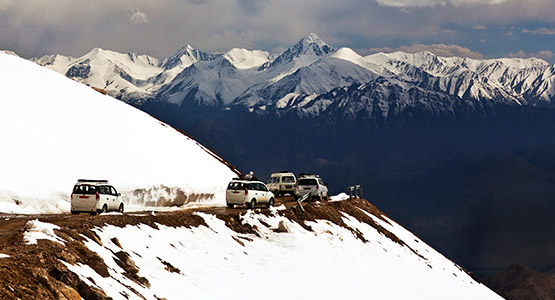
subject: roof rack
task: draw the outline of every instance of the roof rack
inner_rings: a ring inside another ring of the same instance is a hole
[[[100,180],[84,179],[79,179],[76,181],[81,182],[93,182],[108,183],[108,180]]]
[[[316,174],[308,173],[299,173],[299,178],[308,177],[314,177],[319,178],[320,176]]]

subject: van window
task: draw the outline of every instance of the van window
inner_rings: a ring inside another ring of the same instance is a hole
[[[295,178],[292,176],[286,176],[282,177],[282,182],[285,183],[293,183],[295,182]]]
[[[117,192],[113,186],[110,186],[110,190],[112,195],[117,196]]]
[[[102,194],[110,194],[109,189],[105,186],[99,186],[98,189],[99,193]]]
[[[246,188],[245,184],[240,182],[230,182],[228,186],[228,190],[242,190]]]
[[[97,190],[95,186],[89,185],[75,185],[74,188],[73,193],[76,194],[96,194]]]
[[[315,179],[310,178],[308,179],[299,179],[298,184],[299,185],[317,185],[317,180]]]

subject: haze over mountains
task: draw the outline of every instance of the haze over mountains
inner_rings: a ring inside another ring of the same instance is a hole
[[[411,54],[402,52],[373,54],[364,57],[347,48],[338,48],[328,45],[312,33],[281,53],[235,49],[222,54],[211,54],[185,47],[169,57],[160,59],[144,55],[122,54],[96,48],[79,59],[55,55],[33,60],[85,84],[104,89],[111,95],[131,104],[190,134],[244,171],[254,170],[261,179],[275,171],[287,169],[297,172],[317,172],[329,183],[333,192],[343,191],[348,185],[363,183],[365,196],[403,224],[459,263],[481,275],[492,274],[515,262],[538,270],[555,262],[555,228],[552,217],[555,213],[555,156],[554,67],[541,59],[494,59],[482,60],[454,57],[440,57],[428,52]]]

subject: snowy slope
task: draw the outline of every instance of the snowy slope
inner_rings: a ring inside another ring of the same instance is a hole
[[[108,96],[103,95],[86,86],[66,78],[62,75],[20,58],[0,52],[0,82],[2,86],[0,101],[0,138],[3,142],[0,148],[0,211],[27,212],[31,213],[69,211],[68,197],[77,178],[108,179],[124,194],[126,203],[140,205],[159,205],[160,196],[167,202],[176,199],[182,202],[200,198],[213,203],[224,204],[223,192],[227,183],[235,174],[210,152],[193,140],[183,135],[167,125],[124,103]]]
[[[88,285],[99,288],[114,299],[182,299],[424,299],[428,300],[441,299],[503,299],[483,285],[477,282],[459,267],[387,217],[371,213],[366,206],[348,212],[324,208],[334,217],[328,220],[319,218],[301,223],[286,216],[287,212],[283,206],[263,213],[249,211],[239,218],[244,226],[253,226],[254,232],[237,232],[227,225],[223,217],[206,213],[195,213],[205,225],[187,227],[174,227],[157,224],[156,228],[146,225],[118,227],[110,225],[95,229],[99,242],[86,238],[85,245],[102,257],[108,268],[109,277],[102,277],[87,265],[64,263],[68,269],[76,274]],[[142,277],[140,284],[126,275],[119,262],[123,256],[138,270],[136,279]],[[50,228],[48,223],[38,223],[34,226]],[[56,236],[49,235],[43,238],[57,240]],[[278,226],[283,229],[276,233]]]
[[[159,60],[147,55],[139,55],[132,53],[124,54],[113,51],[94,48],[88,53],[77,59],[60,55],[56,55],[46,56],[32,60],[39,64],[60,72],[73,79],[91,86],[107,90],[110,95],[115,97],[140,98],[150,95],[152,91],[156,89],[156,85],[148,80],[162,71]]]

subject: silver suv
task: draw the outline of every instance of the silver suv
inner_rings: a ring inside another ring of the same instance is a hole
[[[87,212],[93,215],[110,211],[117,211],[123,213],[124,209],[124,205],[121,196],[112,185],[109,184],[107,180],[97,180],[79,179],[73,189],[71,196],[71,214],[77,214],[81,212]]]
[[[323,181],[318,175],[310,174],[300,174],[295,191],[295,198],[301,197],[307,193],[310,192],[312,198],[319,200],[325,199],[326,201],[329,198],[327,185]]]
[[[237,179],[233,179],[228,185],[226,192],[226,203],[229,208],[232,208],[236,205],[241,205],[246,204],[248,208],[254,208],[258,204],[264,204],[269,207],[274,205],[275,198],[273,193],[269,191],[265,184],[259,181],[254,181]]]

